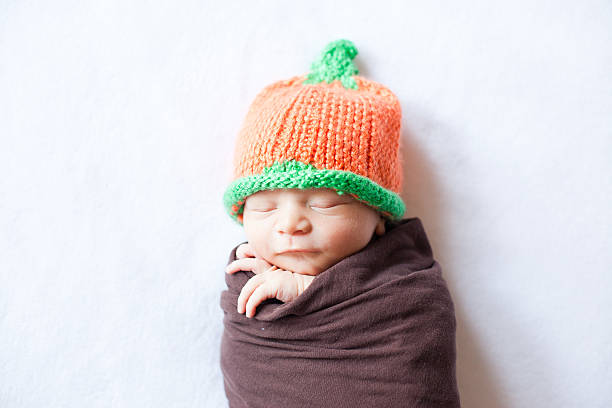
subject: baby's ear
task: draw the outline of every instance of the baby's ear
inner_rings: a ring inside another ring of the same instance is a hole
[[[375,230],[377,235],[383,235],[385,232],[385,220],[381,215],[380,218],[378,222]]]

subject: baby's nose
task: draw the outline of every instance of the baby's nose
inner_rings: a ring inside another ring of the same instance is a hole
[[[278,232],[282,233],[291,234],[304,234],[309,232],[312,227],[310,222],[306,216],[302,212],[293,210],[288,210],[284,211],[281,211],[277,224],[277,228]]]

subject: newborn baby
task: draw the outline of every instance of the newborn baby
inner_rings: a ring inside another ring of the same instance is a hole
[[[310,73],[275,82],[261,90],[250,107],[236,143],[233,178],[223,196],[224,207],[231,218],[243,227],[248,241],[231,249],[225,276],[227,287],[221,294],[220,303],[223,313],[220,365],[230,407],[460,407],[455,374],[455,319],[452,299],[419,218],[402,219],[406,207],[399,194],[402,183],[402,165],[399,147],[401,111],[397,97],[385,86],[360,76],[352,60],[358,52],[349,40],[331,42],[312,65]]]
[[[453,304],[439,265],[433,258],[431,248],[420,220],[416,218],[393,221],[386,220],[375,210],[347,194],[340,195],[330,188],[276,189],[257,192],[246,198],[243,221],[248,243],[236,246],[231,252],[226,277],[227,289],[221,294],[221,306],[224,312],[224,326],[220,357],[226,394],[231,407],[406,407],[406,406],[459,408],[459,398],[455,376],[455,321]]]
[[[342,259],[364,248],[371,241],[373,234],[382,235],[385,231],[385,221],[381,214],[347,194],[338,194],[335,190],[327,188],[310,189],[280,189],[261,191],[247,197],[244,208],[243,223],[248,242],[238,247],[236,254],[239,259],[227,265],[226,272],[251,271],[256,274],[242,289],[237,306],[238,313],[246,313],[246,317],[253,317],[259,304],[266,299],[275,298],[283,302],[289,302],[305,291],[317,275]]]

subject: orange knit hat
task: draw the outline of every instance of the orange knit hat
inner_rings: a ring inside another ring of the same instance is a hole
[[[332,188],[339,194],[348,194],[379,211],[388,219],[400,219],[406,208],[400,196],[402,173],[399,150],[401,111],[398,99],[387,87],[359,76],[352,59],[358,54],[355,46],[349,40],[338,40],[327,45],[319,59],[312,64],[310,73],[274,83],[266,87],[257,95],[248,112],[238,137],[235,150],[233,180],[224,193],[224,205],[230,216],[241,225],[245,199],[256,191],[284,188]]]

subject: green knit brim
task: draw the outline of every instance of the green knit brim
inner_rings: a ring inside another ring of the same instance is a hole
[[[405,205],[398,194],[381,186],[375,182],[363,176],[347,171],[338,170],[318,169],[312,165],[293,160],[281,162],[276,162],[271,166],[264,169],[262,173],[236,179],[229,185],[224,194],[223,199],[224,206],[229,215],[241,226],[242,222],[237,217],[244,212],[244,203],[247,197],[261,190],[284,189],[297,188],[301,189],[318,188],[330,188],[336,190],[338,194],[350,194],[355,198],[379,211],[388,219],[401,219],[405,211]]]

